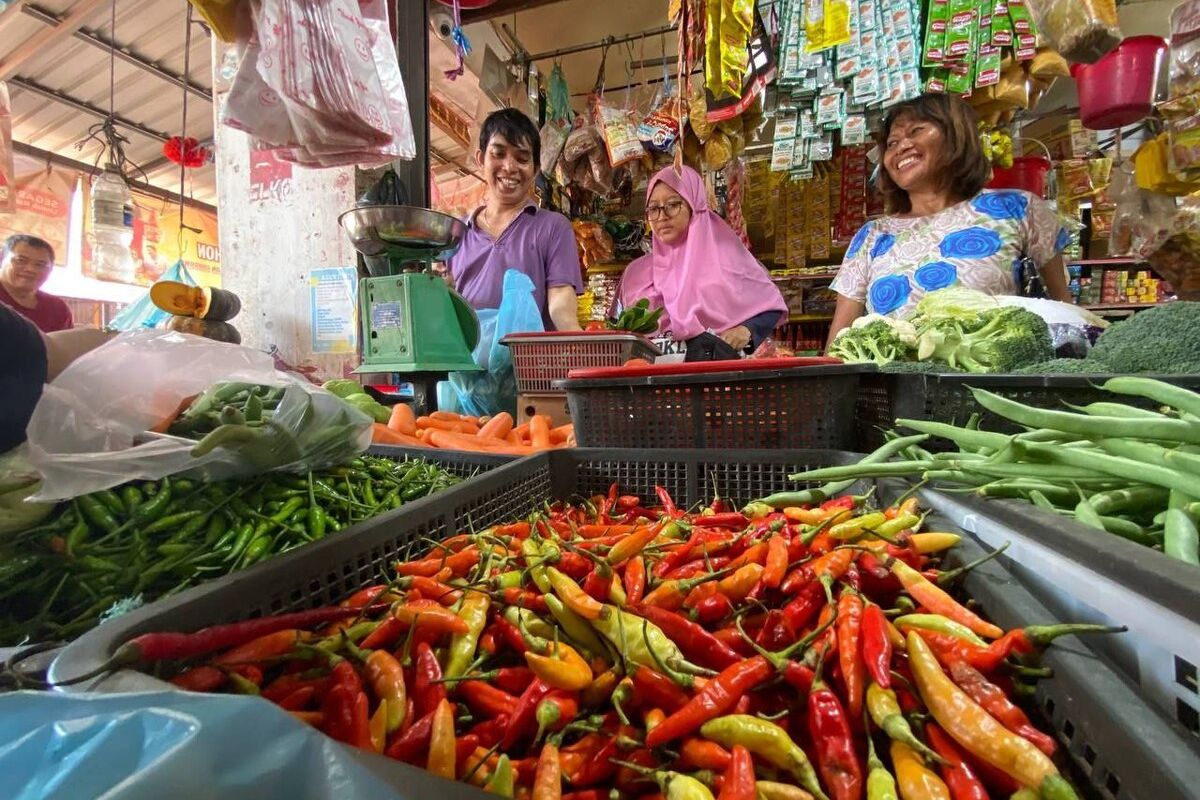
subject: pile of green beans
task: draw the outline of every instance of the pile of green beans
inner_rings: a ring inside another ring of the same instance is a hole
[[[0,646],[74,638],[120,610],[169,595],[303,545],[457,483],[460,479],[431,463],[362,456],[344,466],[301,475],[275,472],[245,480],[202,483],[180,478],[132,483],[77,498],[60,506],[47,522],[0,541]]]
[[[866,459],[854,465],[813,470],[790,477],[807,481],[846,481],[869,477],[901,477],[960,487],[986,497],[1021,499],[1089,526],[1164,552],[1173,559],[1200,565],[1200,394],[1158,380],[1136,377],[1114,377],[1100,387],[1119,398],[1064,410],[1032,407],[978,388],[972,390],[980,407],[1027,428],[1023,433],[1011,435],[979,430],[976,416],[963,427],[924,420],[897,419],[898,428],[949,440],[959,447],[957,452],[931,453],[912,440],[890,432],[892,454],[905,460]],[[1119,402],[1120,395],[1147,398],[1160,406],[1159,410],[1148,410]]]

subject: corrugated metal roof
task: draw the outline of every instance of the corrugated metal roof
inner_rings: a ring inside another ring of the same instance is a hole
[[[184,70],[187,5],[183,0],[116,0],[115,35],[110,3],[101,3],[87,18],[78,33],[57,38],[36,55],[20,64],[9,84],[13,107],[13,140],[92,165],[100,158],[100,148],[91,142],[81,150],[75,147],[110,109],[110,55],[103,43],[114,40],[127,56],[147,63],[160,72],[134,65],[127,57],[114,60],[111,105],[116,115],[134,125],[118,127],[128,138],[126,157],[144,168],[150,183],[175,193],[179,188],[179,169],[162,156],[162,141],[181,132],[183,91],[178,81]],[[213,135],[213,111],[210,99],[212,79],[210,36],[201,25],[193,25],[188,77],[194,88],[188,98],[187,135],[209,142]],[[26,4],[5,23],[0,39],[0,64],[30,38],[66,16],[84,0],[47,0]],[[215,167],[209,165],[189,171],[185,195],[202,202],[216,204]]]

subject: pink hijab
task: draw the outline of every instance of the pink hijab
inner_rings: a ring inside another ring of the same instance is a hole
[[[709,208],[703,179],[694,169],[684,166],[680,175],[670,166],[654,175],[648,184],[647,199],[660,180],[680,194],[690,207],[692,216],[683,240],[671,246],[653,238],[651,253],[634,261],[625,269],[619,290],[619,299],[625,308],[643,298],[648,298],[652,308],[663,307],[659,331],[670,331],[677,341],[690,339],[708,330],[720,333],[766,311],[788,311],[784,299],[764,268],[743,245],[729,225],[714,211]]]

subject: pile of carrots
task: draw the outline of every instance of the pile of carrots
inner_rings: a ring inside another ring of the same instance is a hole
[[[374,424],[372,440],[376,444],[421,447],[519,456],[523,456],[546,450],[574,445],[574,429],[571,423],[553,428],[549,416],[536,414],[526,423],[516,426],[512,415],[505,411],[490,417],[466,416],[444,411],[435,411],[427,416],[416,417],[409,405],[397,404],[393,408],[390,420],[386,425],[379,423]]]

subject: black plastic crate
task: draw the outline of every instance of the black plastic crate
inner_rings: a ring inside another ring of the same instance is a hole
[[[1020,433],[1020,427],[985,410],[975,402],[969,387],[978,387],[1031,406],[1060,409],[1066,404],[1080,405],[1117,399],[1124,403],[1153,409],[1154,402],[1130,396],[1117,397],[1100,389],[1099,385],[1112,376],[1108,374],[1047,376],[1000,374],[896,374],[873,372],[861,375],[857,401],[858,449],[870,452],[884,443],[883,431],[893,428],[896,418],[922,419],[963,425],[973,413],[982,413],[981,427],[986,430],[1004,433]],[[1145,376],[1200,391],[1200,376]],[[924,447],[935,452],[954,448],[951,443],[932,438]]]
[[[656,484],[666,487],[683,506],[708,500],[715,491],[739,504],[767,493],[796,486],[786,476],[797,470],[850,463],[859,455],[825,450],[727,452],[582,449],[547,452],[494,470],[460,486],[410,504],[388,519],[362,525],[350,535],[341,535],[111,621],[72,644],[54,663],[50,675],[61,680],[96,667],[126,639],[151,630],[187,630],[252,616],[331,603],[389,570],[392,562],[426,548],[422,537],[441,539],[470,526],[479,527],[523,516],[539,501],[603,492],[614,479],[628,492],[649,495]],[[1074,777],[1091,785],[1089,795],[1113,800],[1181,800],[1194,797],[1200,782],[1200,748],[1185,730],[1156,711],[1126,677],[1081,641],[1067,640],[1052,647],[1045,658],[1056,677],[1041,683],[1035,700],[1078,771]],[[967,574],[965,588],[988,616],[1005,626],[1055,622],[1055,617],[1002,565],[993,560]],[[426,797],[431,777],[387,759],[365,756],[362,760],[398,787],[397,796]],[[122,673],[98,685],[105,691],[163,686],[139,674]],[[946,559],[951,567],[982,555],[981,546],[969,536]],[[448,798],[481,798],[485,796],[463,784],[440,783],[437,792]],[[895,481],[876,484],[881,498],[894,498],[904,486]],[[933,516],[929,524],[953,530],[948,520]]]
[[[1072,519],[1041,510],[1027,503],[926,490],[921,492],[922,501],[989,546],[1011,543],[1004,555],[1005,565],[1057,616],[1083,622],[1128,626],[1126,635],[1094,638],[1089,643],[1119,666],[1162,711],[1200,738],[1200,568],[1171,558],[1162,552],[1079,524]]]
[[[687,365],[698,371],[678,374],[570,378],[564,382],[577,442],[583,447],[741,449],[810,448],[854,450],[856,437],[854,414],[859,378],[866,368],[859,366],[806,366],[712,372],[702,371],[705,365]]]

